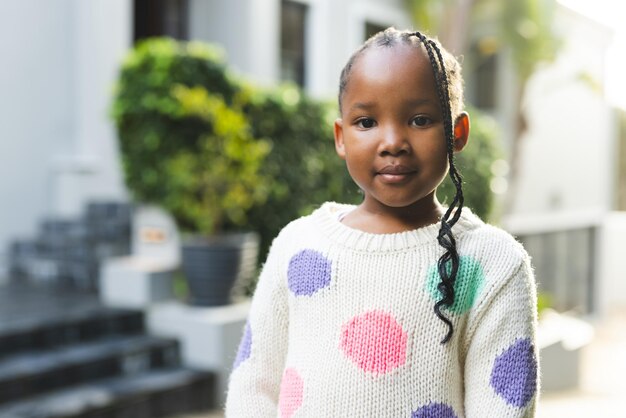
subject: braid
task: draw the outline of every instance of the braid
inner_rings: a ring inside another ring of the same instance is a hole
[[[440,245],[445,251],[438,261],[438,271],[440,278],[437,288],[442,296],[441,300],[437,301],[434,307],[434,311],[437,317],[447,325],[448,331],[440,343],[445,344],[451,339],[453,331],[452,321],[443,314],[442,307],[452,307],[455,298],[454,288],[460,263],[460,259],[452,232],[452,228],[460,218],[464,200],[462,189],[462,178],[455,165],[454,158],[454,132],[453,115],[458,114],[463,104],[463,90],[459,62],[446,51],[434,40],[428,38],[419,32],[398,31],[394,28],[388,28],[367,40],[350,58],[348,62],[341,72],[338,98],[340,112],[342,98],[349,80],[350,75],[355,62],[364,51],[372,46],[383,47],[391,47],[400,42],[415,45],[422,44],[427,54],[434,74],[437,92],[443,117],[444,130],[449,168],[449,174],[456,189],[455,196],[442,218],[437,240]],[[413,41],[415,36],[419,41]]]
[[[464,201],[462,189],[462,179],[454,163],[454,131],[450,101],[448,78],[443,57],[440,49],[434,41],[427,38],[419,32],[415,32],[415,36],[419,39],[426,50],[432,66],[444,121],[444,136],[446,141],[449,166],[449,174],[456,189],[454,198],[441,220],[441,225],[438,237],[438,242],[446,251],[438,261],[438,270],[441,280],[437,287],[443,298],[437,302],[434,307],[435,314],[448,326],[448,332],[440,343],[445,344],[450,340],[453,332],[453,323],[441,312],[442,306],[449,307],[454,303],[454,286],[459,268],[460,260],[452,230],[453,225],[457,222],[460,217]],[[451,263],[451,268],[447,267]]]

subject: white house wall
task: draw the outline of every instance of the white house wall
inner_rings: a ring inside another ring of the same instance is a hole
[[[72,0],[63,0],[55,2],[43,2],[34,0],[0,2],[0,14],[3,18],[0,27],[0,52],[3,62],[0,79],[0,124],[2,131],[0,142],[0,194],[2,201],[0,208],[0,253],[4,252],[7,239],[12,236],[33,233],[36,220],[49,210],[50,188],[49,171],[50,155],[71,150],[75,127],[72,118],[73,105],[73,69],[66,64],[72,60],[71,32],[67,28],[72,25],[71,10]]]
[[[605,212],[612,209],[613,175],[613,153],[615,137],[615,126],[614,115],[599,86],[604,82],[606,50],[611,40],[611,33],[599,25],[564,8],[560,8],[557,19],[564,44],[555,63],[533,75],[527,90],[524,104],[529,124],[527,133],[522,140],[522,159],[519,188],[515,197],[514,215],[519,217],[550,212],[586,211]]]
[[[3,265],[2,259],[10,239],[33,236],[42,217],[56,214],[68,215],[77,211],[88,198],[125,197],[113,129],[107,115],[114,80],[120,61],[130,44],[131,22],[130,0],[20,0],[0,2],[0,52],[4,62],[0,71],[0,124],[2,128],[0,176],[0,271]]]
[[[50,165],[52,155],[71,151],[73,147],[75,128],[73,116],[74,104],[74,68],[67,63],[72,62],[72,0],[45,2],[34,0],[0,2],[0,14],[2,21],[0,28],[0,53],[3,58],[3,64],[0,73],[0,124],[2,131],[0,142],[0,194],[2,201],[0,208],[0,255],[4,253],[9,238],[34,233],[36,221],[50,210],[51,190]]]
[[[228,62],[236,70],[263,84],[275,84],[280,78],[280,0],[190,0],[190,38],[218,43],[227,52]],[[308,6],[306,36],[306,61],[305,82],[307,91],[315,97],[328,98],[336,96],[340,70],[350,55],[363,41],[366,21],[384,26],[394,25],[400,28],[408,28],[412,25],[401,0],[294,0]]]
[[[85,161],[92,162],[91,173],[83,182],[85,188],[78,192],[75,198],[79,206],[90,199],[115,199],[126,198],[126,193],[122,178],[116,134],[109,115],[114,89],[120,65],[132,42],[132,9],[130,0],[74,0],[74,47],[73,56],[75,72],[75,105],[73,115],[76,127],[74,141],[74,158],[78,158],[81,164]]]
[[[280,0],[189,0],[189,38],[218,44],[227,52],[228,62],[236,71],[250,76],[257,81],[269,85],[279,78],[279,68],[278,64],[280,31]]]

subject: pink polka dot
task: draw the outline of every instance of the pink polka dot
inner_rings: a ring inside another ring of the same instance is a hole
[[[376,373],[386,373],[404,364],[406,360],[407,334],[393,316],[387,313],[378,311],[370,311],[355,317],[342,326],[341,348],[346,355],[363,370]]]
[[[303,380],[295,369],[289,368],[284,372],[280,388],[279,403],[279,409],[281,414],[281,418],[290,418],[302,404],[303,398]]]

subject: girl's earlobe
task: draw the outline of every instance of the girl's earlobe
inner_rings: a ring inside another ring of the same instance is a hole
[[[341,118],[337,118],[334,123],[334,130],[335,148],[337,153],[340,158],[345,159],[345,148],[343,138],[343,122]]]
[[[454,151],[457,152],[461,151],[467,144],[468,140],[469,140],[470,124],[469,116],[467,112],[461,112],[456,119],[454,129]]]

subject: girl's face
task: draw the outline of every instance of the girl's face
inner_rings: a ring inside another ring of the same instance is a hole
[[[342,98],[342,118],[337,120],[334,128],[336,149],[339,156],[346,161],[347,167],[352,178],[364,192],[363,208],[375,212],[387,211],[391,208],[428,209],[438,205],[434,192],[448,171],[447,152],[442,114],[430,61],[423,50],[405,45],[396,45],[392,47],[371,47],[356,59]]]

